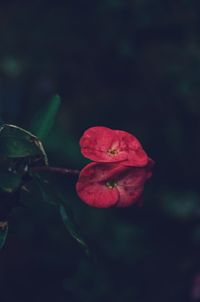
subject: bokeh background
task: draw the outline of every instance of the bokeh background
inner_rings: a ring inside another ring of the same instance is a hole
[[[62,104],[55,125],[44,142],[51,165],[62,166],[80,169],[87,163],[80,154],[78,142],[84,130],[91,126],[102,125],[131,132],[139,138],[148,154],[156,161],[153,178],[146,185],[141,209],[135,206],[125,209],[93,209],[82,203],[77,196],[74,189],[75,179],[60,176],[52,177],[52,181],[61,192],[72,209],[82,232],[100,259],[92,262],[65,229],[56,209],[44,202],[36,187],[32,184],[31,193],[22,195],[25,206],[12,212],[8,240],[0,256],[0,302],[22,301],[37,302],[47,301],[66,302],[120,301],[133,302],[177,302],[200,301],[200,204],[199,200],[200,108],[200,10],[198,1],[181,0],[167,1],[146,0],[26,1],[11,1],[1,1],[0,8],[0,115],[3,120],[34,132],[38,117],[56,92],[61,96]]]

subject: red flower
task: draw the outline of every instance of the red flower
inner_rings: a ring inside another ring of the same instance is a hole
[[[76,185],[76,189],[79,196],[84,202],[91,206],[101,208],[107,208],[112,206],[123,207],[129,206],[137,202],[143,191],[144,184],[147,179],[151,176],[151,168],[153,162],[150,160],[148,165],[144,168],[128,167],[124,166],[114,163],[91,163],[86,166],[81,170],[78,181]]]
[[[105,162],[109,163],[120,162],[124,165],[137,167],[141,167],[145,166],[148,162],[148,157],[137,138],[131,134],[127,132],[119,130],[113,130],[109,128],[105,127],[92,127],[85,131],[83,135],[80,140],[81,152],[85,157],[97,162]]]

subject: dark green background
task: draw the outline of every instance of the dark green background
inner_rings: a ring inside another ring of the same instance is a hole
[[[76,220],[98,257],[96,262],[91,262],[78,245],[65,230],[58,214],[53,207],[42,202],[42,198],[33,184],[31,194],[25,193],[22,197],[25,207],[16,209],[12,214],[8,241],[0,256],[0,302],[40,302],[44,301],[67,302],[113,301],[118,302],[183,302],[192,301],[191,293],[195,276],[200,270],[200,232],[199,169],[200,139],[200,16],[199,1],[114,0],[56,1],[19,1],[1,1],[0,8],[0,107],[1,117],[7,122],[35,131],[39,117],[52,96],[57,93],[62,97],[62,104],[55,126],[44,142],[51,165],[80,168],[87,162],[80,154],[78,142],[84,130],[91,126],[102,125],[131,132],[139,138],[148,154],[156,161],[153,177],[145,187],[143,208],[132,207],[125,209],[96,209],[88,207],[78,199],[74,187],[76,179],[60,176],[52,177],[52,181],[66,197],[66,202],[72,207]]]

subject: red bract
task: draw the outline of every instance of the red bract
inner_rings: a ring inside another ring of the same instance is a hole
[[[79,196],[84,202],[91,206],[101,208],[106,208],[114,206],[121,207],[126,207],[137,202],[143,191],[144,184],[147,179],[151,176],[151,160],[148,165],[144,168],[128,167],[113,163],[91,163],[86,166],[81,170],[78,181],[76,185],[76,189]]]
[[[145,166],[148,162],[148,157],[137,138],[131,134],[124,131],[118,130],[113,130],[109,128],[105,127],[92,127],[85,131],[83,135],[80,140],[81,152],[85,157],[97,162],[107,162],[109,163],[120,162],[123,164],[128,166],[141,167]]]

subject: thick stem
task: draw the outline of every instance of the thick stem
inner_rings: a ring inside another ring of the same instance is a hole
[[[31,171],[34,172],[46,172],[57,173],[67,175],[77,175],[81,172],[79,170],[69,169],[57,167],[42,166],[40,167],[35,167],[31,168]]]

